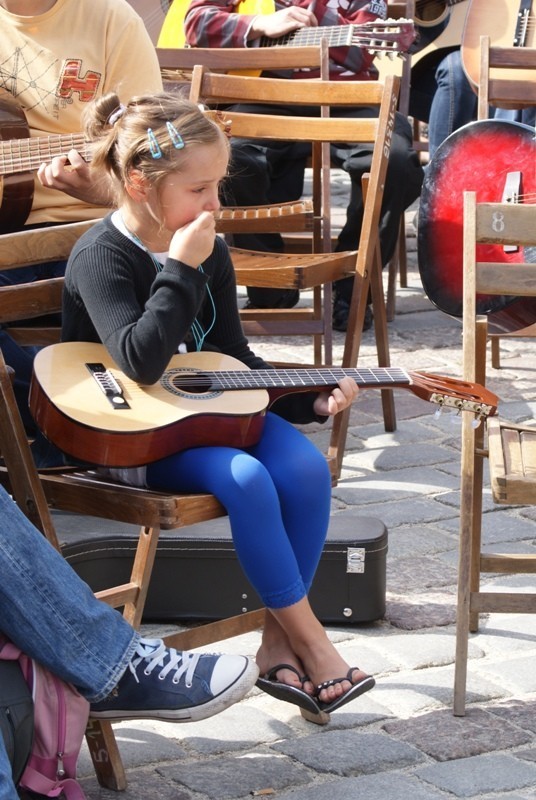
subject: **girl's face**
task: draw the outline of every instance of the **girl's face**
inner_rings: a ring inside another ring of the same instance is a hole
[[[163,227],[172,233],[195,219],[204,211],[215,212],[220,208],[218,187],[228,171],[228,151],[223,143],[218,142],[211,145],[193,145],[180,172],[171,173],[162,180],[158,189],[159,218]]]

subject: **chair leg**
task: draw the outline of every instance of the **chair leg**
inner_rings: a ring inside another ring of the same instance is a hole
[[[98,782],[103,787],[117,791],[123,791],[127,785],[126,775],[111,722],[90,719],[86,733],[86,739]],[[129,584],[137,588],[134,598],[125,603],[123,616],[134,628],[138,628],[141,623],[143,612],[155,558],[160,531],[159,526],[151,527],[141,526]]]
[[[375,254],[374,263],[370,280],[370,287],[372,299],[372,305],[374,312],[374,325],[379,367],[390,367],[390,359],[386,308],[383,291],[382,268],[379,245],[377,245]],[[396,430],[396,415],[393,390],[384,388],[381,392],[385,431],[392,432]]]
[[[116,791],[124,791],[127,786],[126,775],[111,723],[103,720],[90,719],[86,731],[86,739],[98,782],[103,787]]]
[[[490,336],[491,348],[491,359],[492,367],[496,369],[501,369],[500,358],[500,336]]]

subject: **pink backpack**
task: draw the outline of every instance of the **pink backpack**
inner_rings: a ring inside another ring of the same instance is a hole
[[[20,786],[48,797],[58,797],[62,792],[67,800],[86,800],[85,794],[76,779],[76,767],[89,716],[89,703],[76,690],[73,686],[62,681],[37,662],[24,654],[14,644],[2,638],[0,642],[0,660],[18,660],[27,683],[31,690],[34,704],[34,739],[30,756],[19,783]]]

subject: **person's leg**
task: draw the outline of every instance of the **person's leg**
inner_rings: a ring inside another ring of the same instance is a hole
[[[201,719],[219,712],[243,697],[255,682],[259,670],[246,657],[201,655],[166,648],[160,640],[141,639],[117,611],[97,600],[90,589],[26,518],[0,486],[0,552],[2,559],[2,578],[0,585],[1,631],[22,650],[62,679],[75,685],[92,704],[92,715],[107,718],[147,717],[183,721]]]
[[[13,782],[11,764],[7,753],[2,735],[0,735],[0,800],[19,800],[19,796],[17,791]]]
[[[454,131],[476,119],[477,105],[477,96],[471,87],[463,69],[460,50],[456,50],[447,55],[438,65],[435,74],[437,88],[431,106],[429,120],[429,157],[432,158],[440,144]]]
[[[0,486],[0,509],[2,521],[0,528],[0,551],[2,559],[2,578],[0,585],[1,629],[19,648],[63,679],[76,685],[90,699],[101,699],[114,687],[125,670],[136,648],[138,636],[117,611],[96,600],[92,592],[67,563],[31,524]]]
[[[229,175],[223,186],[223,201],[224,205],[255,206],[281,203],[297,200],[302,196],[305,164],[308,147],[298,151],[291,143],[274,141],[261,143],[257,140],[233,139]],[[262,308],[293,307],[299,300],[299,291],[247,286],[248,297],[252,306]],[[279,233],[237,233],[232,236],[232,243],[239,248],[268,252],[283,252],[283,242]],[[292,109],[239,103],[234,109],[241,112],[290,114]]]
[[[413,149],[413,144],[411,127],[407,119],[398,113],[395,119],[395,127],[392,139],[381,211],[379,232],[383,267],[389,262],[394,253],[399,233],[401,216],[420,194],[423,177],[423,171],[417,154]],[[363,175],[371,170],[372,152],[372,145],[361,144],[357,146],[341,147],[332,147],[332,159],[350,174],[351,182],[350,200],[347,208],[346,221],[339,235],[336,248],[337,251],[358,249],[364,209],[361,183]],[[342,312],[338,321],[338,330],[346,330],[347,316],[353,288],[353,278],[349,277],[336,282],[334,294],[334,318],[336,314],[338,302],[346,307],[346,314],[344,320]],[[344,116],[351,114],[359,116],[364,111],[344,112],[340,112]]]
[[[319,684],[328,679],[346,675],[349,668],[334,648],[312,610],[306,597],[319,561],[329,522],[331,479],[325,458],[312,443],[291,425],[275,415],[268,413],[262,440],[247,452],[230,448],[200,448],[189,450],[147,467],[147,482],[151,488],[180,491],[209,491],[217,496],[228,511],[237,555],[246,574],[268,609],[262,643],[257,654],[257,664],[264,674],[276,664],[288,664],[297,671],[281,669],[276,673],[279,680],[292,686],[302,686],[301,675],[310,675],[307,690],[313,692],[313,683]],[[322,691],[319,697],[322,702],[329,702],[350,687],[347,681],[337,681],[335,686]],[[352,681],[361,679],[357,671]]]

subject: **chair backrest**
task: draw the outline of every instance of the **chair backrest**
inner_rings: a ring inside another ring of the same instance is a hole
[[[369,183],[366,199],[362,231],[368,231],[378,226],[383,188],[400,82],[397,76],[388,76],[385,83],[378,82],[298,80],[292,83],[292,105],[320,108],[321,117],[280,115],[276,113],[246,114],[226,109],[224,115],[231,123],[231,136],[286,141],[306,142],[312,145],[312,178],[315,221],[314,236],[317,253],[330,248],[324,246],[329,229],[330,219],[330,169],[328,143],[366,142],[375,144]],[[289,81],[285,79],[241,76],[215,73],[198,64],[193,70],[190,97],[194,102],[203,102],[210,106],[215,104],[252,103],[270,106],[287,106],[289,99]],[[379,115],[360,118],[337,118],[326,116],[332,107],[360,107],[376,107]],[[371,266],[374,248],[359,247],[360,264]]]
[[[524,47],[507,47],[491,46],[490,36],[480,36],[480,74],[478,90],[478,119],[487,119],[489,115],[489,106],[516,109],[536,105],[536,48]]]
[[[464,379],[485,384],[485,366],[487,323],[486,316],[476,317],[477,295],[496,295],[514,297],[536,297],[536,264],[523,260],[513,263],[478,261],[478,244],[498,244],[502,246],[526,247],[536,245],[536,204],[486,203],[477,203],[475,192],[465,192],[464,197],[464,236],[463,267],[464,285],[463,308],[463,331]]]
[[[60,312],[63,278],[52,278],[47,280],[4,287],[0,287],[0,324],[10,323],[10,335],[21,345],[44,345],[59,341],[59,326],[46,321],[41,325],[13,325],[18,321],[35,319]],[[0,236],[0,271],[15,269],[19,267],[57,261],[66,261],[74,244],[80,236],[94,224],[95,220],[85,221],[42,228],[25,230]]]
[[[261,71],[301,69],[319,70],[322,77],[326,79],[328,72],[328,52],[326,43],[322,41],[317,45],[300,47],[256,48],[169,48],[156,47],[156,50],[164,82],[168,86],[174,84],[184,85],[189,83],[193,69],[198,65],[203,65],[208,69],[215,72],[240,72],[252,76],[259,76]]]

